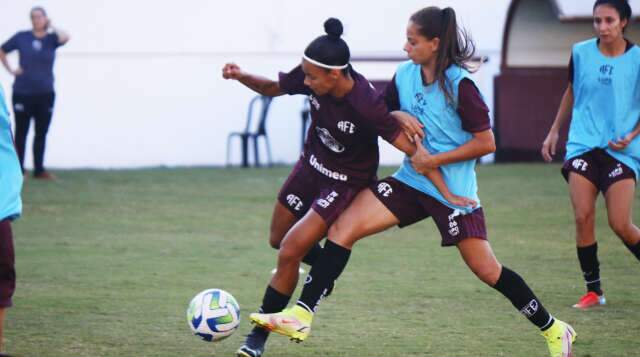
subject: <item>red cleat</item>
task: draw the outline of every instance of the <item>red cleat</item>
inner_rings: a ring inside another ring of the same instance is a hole
[[[585,309],[591,308],[596,306],[605,305],[606,301],[604,295],[599,295],[592,291],[588,292],[580,298],[579,302],[573,305],[574,308]]]

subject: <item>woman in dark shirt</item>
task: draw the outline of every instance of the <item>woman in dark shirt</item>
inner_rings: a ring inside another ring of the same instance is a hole
[[[16,125],[15,142],[21,166],[24,173],[24,158],[26,139],[32,117],[35,121],[35,136],[33,145],[34,165],[34,178],[50,179],[54,177],[44,169],[44,154],[46,142],[46,136],[52,117],[55,98],[53,68],[57,48],[67,43],[69,39],[68,34],[52,26],[44,9],[40,7],[35,7],[29,12],[33,29],[19,32],[0,46],[0,60],[6,69],[15,76],[12,99]],[[19,52],[19,66],[13,70],[5,55],[15,50]]]

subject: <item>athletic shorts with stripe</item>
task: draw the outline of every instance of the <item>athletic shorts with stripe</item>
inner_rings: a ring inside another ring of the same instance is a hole
[[[367,187],[367,184],[355,184],[347,183],[324,176],[319,173],[304,160],[300,160],[295,166],[291,173],[285,182],[278,195],[278,201],[299,219],[303,217],[310,208],[320,215],[329,227],[348,206],[358,193],[363,189]]]
[[[427,218],[432,217],[441,234],[441,246],[454,246],[466,238],[476,238],[487,240],[487,235],[484,216],[482,208],[477,208],[470,213],[464,214],[458,210],[448,207],[429,195],[415,189],[392,177],[387,177],[371,185],[370,189],[383,204],[400,222],[398,226],[402,228]]]
[[[600,191],[604,194],[610,186],[619,181],[627,179],[636,179],[634,171],[624,164],[617,160],[602,149],[598,148],[585,153],[570,159],[565,162],[561,171],[564,178],[568,183],[569,177],[569,173],[573,172],[582,176],[588,180]]]

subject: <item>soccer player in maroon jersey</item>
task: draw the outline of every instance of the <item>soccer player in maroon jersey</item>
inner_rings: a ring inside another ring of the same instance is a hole
[[[451,8],[426,7],[413,14],[407,27],[405,50],[410,60],[399,65],[393,80],[387,88],[387,102],[390,109],[405,110],[419,119],[424,128],[423,138],[416,137],[417,149],[411,160],[405,160],[395,174],[370,185],[368,189],[362,190],[329,229],[327,241],[307,277],[300,298],[294,306],[279,313],[252,313],[249,318],[256,324],[300,342],[309,336],[316,309],[325,296],[328,288],[338,278],[348,263],[354,244],[359,240],[397,225],[403,227],[431,217],[441,233],[442,246],[455,246],[469,269],[483,282],[499,292],[542,333],[546,340],[551,357],[571,357],[572,345],[576,335],[572,327],[551,315],[521,276],[498,261],[488,240],[484,215],[478,195],[475,171],[476,159],[495,150],[495,143],[486,106],[467,69],[467,63],[473,56],[474,46],[464,30],[458,28],[455,11]],[[433,186],[425,171],[438,167],[451,191],[478,201],[475,209],[463,210],[448,203]]]
[[[223,78],[237,80],[262,95],[272,96],[301,94],[309,96],[312,121],[301,157],[280,191],[272,217],[270,243],[274,248],[279,249],[277,270],[266,290],[260,312],[277,312],[286,307],[298,280],[298,271],[301,260],[311,265],[322,249],[318,243],[326,234],[328,229],[359,191],[375,181],[379,158],[378,135],[410,156],[415,152],[415,145],[403,132],[403,124],[411,127],[411,119],[401,112],[389,113],[383,97],[377,93],[369,81],[353,69],[349,62],[350,50],[345,41],[341,39],[342,25],[336,18],[325,21],[326,34],[315,39],[305,50],[301,64],[288,73],[280,73],[278,82],[243,72],[235,63],[227,64],[223,69]],[[236,354],[240,356],[256,357],[263,353],[268,331],[256,326]],[[462,207],[475,205],[475,201],[451,194],[437,169],[427,173],[447,200]]]

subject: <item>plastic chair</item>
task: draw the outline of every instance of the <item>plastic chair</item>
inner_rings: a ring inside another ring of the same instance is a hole
[[[305,99],[302,110],[301,111],[302,132],[301,139],[301,151],[304,151],[304,145],[309,125],[310,125],[309,120],[310,122],[310,104],[308,99]]]
[[[248,110],[246,126],[243,132],[233,132],[228,135],[227,140],[227,155],[226,159],[228,167],[230,165],[231,141],[234,137],[240,138],[242,158],[241,167],[249,167],[249,143],[253,143],[254,159],[255,167],[260,167],[259,150],[259,138],[262,137],[265,142],[268,160],[267,165],[272,166],[272,159],[269,139],[266,130],[266,122],[270,106],[273,98],[265,96],[256,96],[250,101]]]

